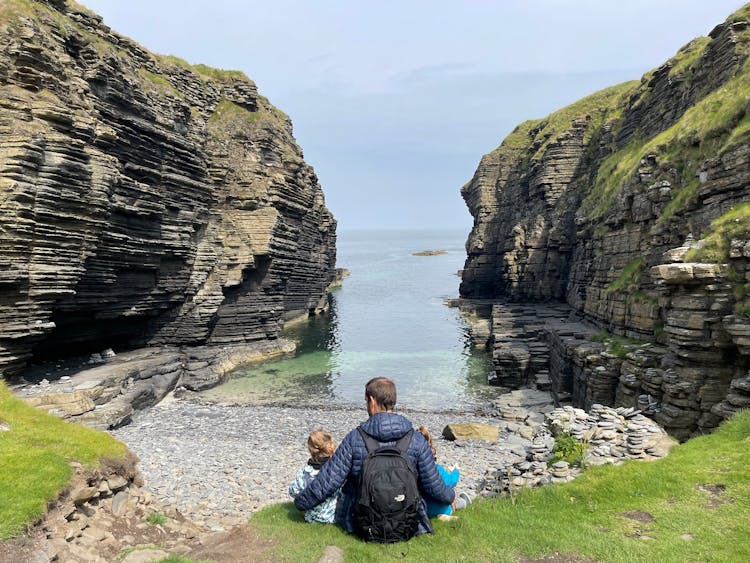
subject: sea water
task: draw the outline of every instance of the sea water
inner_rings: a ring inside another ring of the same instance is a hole
[[[458,296],[459,272],[465,261],[464,243],[467,233],[462,231],[344,231],[339,233],[337,265],[351,272],[342,287],[329,294],[330,312],[288,329],[283,336],[297,340],[298,348],[295,357],[237,369],[225,383],[202,393],[205,399],[250,404],[274,404],[364,406],[364,384],[374,376],[388,376],[397,383],[399,408],[427,410],[473,410],[484,406],[501,391],[486,384],[491,363],[486,352],[472,349],[467,325],[456,308],[449,308],[444,301]],[[418,257],[414,252],[440,249],[444,254]]]

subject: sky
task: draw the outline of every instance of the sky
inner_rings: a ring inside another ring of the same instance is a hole
[[[471,229],[472,219],[460,195],[460,187],[471,179],[481,157],[495,148],[516,125],[528,119],[540,118],[595,91],[628,80],[639,79],[645,72],[662,64],[691,39],[706,34],[744,3],[739,0],[278,0],[262,2],[255,0],[78,0],[104,17],[105,23],[155,53],[176,55],[192,63],[243,71],[258,84],[259,91],[292,118],[295,136],[322,184],[328,206],[339,222],[339,229]]]

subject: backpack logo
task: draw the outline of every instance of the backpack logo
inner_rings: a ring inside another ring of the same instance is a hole
[[[355,531],[365,540],[383,543],[390,543],[407,540],[415,535],[419,524],[419,507],[421,501],[416,480],[407,452],[413,433],[412,429],[393,446],[382,446],[373,438],[365,433],[360,426],[358,429],[368,450],[359,479],[359,496],[354,512]]]

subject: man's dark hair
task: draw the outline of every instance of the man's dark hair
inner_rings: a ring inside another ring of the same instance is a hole
[[[365,391],[366,397],[373,397],[378,405],[387,411],[392,410],[396,403],[397,395],[395,383],[391,380],[385,377],[377,377],[372,379],[366,384]]]

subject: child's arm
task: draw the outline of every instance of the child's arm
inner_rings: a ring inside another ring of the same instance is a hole
[[[288,492],[292,498],[296,498],[299,493],[304,489],[306,485],[306,481],[304,477],[304,467],[299,469],[294,480],[289,487]]]
[[[457,485],[459,481],[460,475],[458,468],[454,468],[453,470],[449,471],[441,464],[437,464],[438,470],[446,486],[453,488]]]

